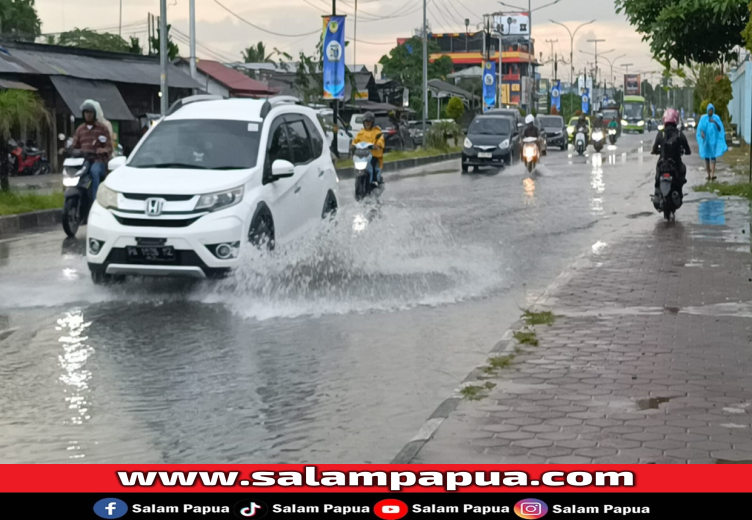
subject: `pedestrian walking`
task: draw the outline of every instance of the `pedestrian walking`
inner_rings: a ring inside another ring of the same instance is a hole
[[[715,112],[714,105],[710,103],[707,108],[707,114],[702,116],[697,128],[697,138],[699,146],[700,157],[705,160],[707,173],[707,180],[710,181],[716,180],[716,165],[717,159],[723,156],[728,149],[726,142],[725,131],[722,120]]]

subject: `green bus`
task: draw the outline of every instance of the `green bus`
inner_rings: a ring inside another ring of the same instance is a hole
[[[645,108],[645,98],[640,96],[625,96],[623,102],[622,111],[622,131],[627,132],[637,132],[644,135],[646,121],[644,116]]]

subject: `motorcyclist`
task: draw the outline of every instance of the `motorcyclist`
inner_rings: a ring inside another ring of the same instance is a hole
[[[589,129],[587,120],[585,115],[581,113],[578,120],[576,125],[575,134],[581,132],[586,136],[586,139],[589,139]]]
[[[677,187],[681,193],[681,188],[687,182],[686,177],[686,167],[683,163],[682,159],[682,155],[691,155],[691,150],[684,134],[678,129],[679,113],[674,109],[668,109],[663,116],[664,129],[658,133],[652,149],[652,154],[661,156],[657,168],[655,182],[655,188],[659,190],[660,184],[660,175],[661,163],[664,161],[673,161],[677,171]]]
[[[598,113],[596,116],[596,119],[593,126],[593,129],[596,129],[605,130],[605,126],[604,117],[602,113]]]
[[[383,151],[385,147],[385,141],[379,127],[375,125],[375,115],[371,112],[365,112],[363,119],[363,129],[361,129],[353,140],[352,144],[355,145],[362,142],[370,143],[374,145],[372,152],[372,160],[368,168],[371,184],[376,185],[383,184],[383,180],[381,176],[381,171],[383,167]]]
[[[79,150],[85,154],[92,154],[96,155],[90,169],[90,173],[92,180],[92,200],[96,200],[96,196],[100,182],[106,171],[106,165],[112,152],[112,142],[110,130],[103,124],[97,120],[97,113],[96,106],[90,102],[84,102],[81,107],[84,123],[77,128],[72,141],[71,148]]]
[[[527,115],[525,120],[526,126],[523,132],[523,138],[529,138],[533,137],[537,139],[540,135],[539,129],[535,125],[535,119],[533,115]]]

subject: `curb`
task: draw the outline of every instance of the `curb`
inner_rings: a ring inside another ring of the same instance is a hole
[[[416,434],[400,451],[389,464],[411,464],[424,445],[428,443],[444,421],[459,405],[464,399],[456,392],[440,404]],[[542,311],[551,310],[551,306],[547,305],[557,291],[571,279],[579,266],[586,262],[591,253],[587,251],[576,258],[574,262],[562,272],[555,279],[533,303],[529,306],[529,310]],[[518,344],[514,337],[514,333],[522,331],[526,325],[523,320],[518,320],[510,326],[488,354],[487,358],[495,355],[512,353]],[[458,387],[459,389],[472,382],[478,381],[483,374],[482,369],[483,365],[479,365],[466,377]]]
[[[43,227],[53,226],[62,222],[62,208],[57,209],[41,210],[15,215],[0,216],[0,236]]]
[[[462,152],[457,152],[433,156],[410,159],[406,159],[384,163],[382,173],[421,166],[423,165],[453,160],[461,158]],[[355,177],[355,169],[352,167],[337,169],[337,174],[340,179],[350,179]]]

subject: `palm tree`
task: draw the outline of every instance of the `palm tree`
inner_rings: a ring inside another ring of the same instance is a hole
[[[10,89],[0,92],[0,162],[0,190],[5,191],[9,190],[6,143],[14,129],[30,126],[35,126],[41,121],[49,122],[50,116],[40,98],[32,92],[21,90]]]
[[[242,57],[245,63],[274,63],[273,56],[279,52],[275,49],[274,51],[267,54],[267,50],[263,42],[258,42],[256,46],[251,46],[242,51]]]

